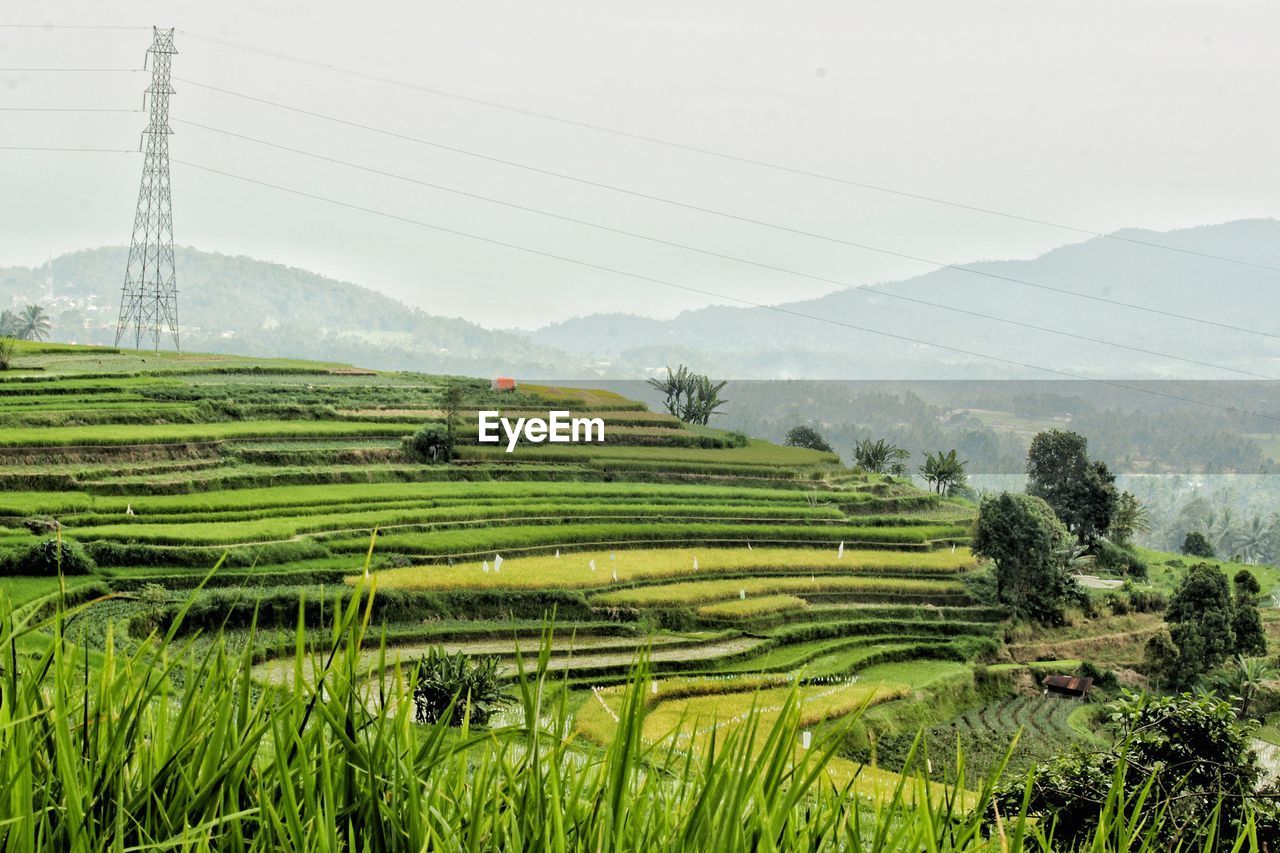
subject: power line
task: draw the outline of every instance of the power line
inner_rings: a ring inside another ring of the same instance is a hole
[[[135,113],[146,112],[142,109],[114,108],[77,108],[55,107],[13,107],[6,106],[0,107],[0,111],[11,112],[46,112],[69,113]]]
[[[213,37],[182,30],[185,35],[202,41],[380,83],[516,114],[656,145],[809,178],[831,182],[865,190],[1056,229],[1084,235],[1276,272],[1280,272],[1280,267],[1120,235],[984,206],[899,189],[706,148],[560,116],[431,87]]]
[[[1059,287],[1012,276],[804,230],[601,182],[473,151],[378,127],[183,78],[173,78],[185,84],[291,112],[489,162],[676,207],[848,247],[1059,294],[1236,332],[1280,339],[1280,334],[1259,330]]]
[[[172,119],[177,123],[322,161],[505,207],[607,232],[772,271],[804,278],[867,295],[877,295],[974,317],[1074,339],[1264,380],[1273,380],[1277,377],[1122,343],[1038,325],[1014,319],[956,307],[882,290],[873,291],[835,279],[790,269],[606,225],[391,172],[183,119]]]
[[[64,72],[71,73],[112,73],[116,72],[125,73],[141,73],[145,69],[135,68],[109,67],[90,68],[84,67],[79,68],[59,67],[31,67],[25,68],[11,67],[9,68],[0,68],[0,73],[60,73]]]
[[[1113,380],[1096,378],[1058,368],[1053,368],[862,326],[831,318],[758,302],[603,265],[464,231],[260,180],[183,160],[173,159],[171,162],[202,171],[341,207],[537,256],[560,261],[611,274],[733,302],[782,314],[981,359],[1088,382],[1096,382],[1118,388],[1207,407],[1240,415],[1280,421],[1280,417],[1185,397]]]
[[[123,149],[101,148],[79,147],[55,147],[33,146],[0,146],[0,150],[58,152],[85,152],[108,153],[138,153],[137,149]]]
[[[0,23],[0,28],[11,29],[67,30],[118,30],[122,31],[143,30],[150,30],[151,26],[93,25],[64,25],[47,23],[37,24],[22,24]]]

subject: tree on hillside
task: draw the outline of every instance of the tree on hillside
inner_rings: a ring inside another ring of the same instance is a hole
[[[19,324],[17,315],[13,311],[6,309],[0,313],[0,337],[18,337]]]
[[[0,371],[5,371],[9,370],[16,354],[16,346],[14,340],[10,337],[0,337]]]
[[[939,495],[950,495],[954,489],[964,485],[967,479],[965,470],[966,462],[958,459],[956,450],[952,449],[948,452],[928,453],[925,462],[919,469],[921,475]]]
[[[1199,531],[1188,531],[1185,536],[1180,551],[1185,555],[1211,559],[1215,557],[1214,548],[1203,533]]]
[[[694,373],[682,364],[674,371],[668,366],[666,378],[649,378],[648,384],[664,395],[664,407],[668,413],[687,423],[705,426],[720,407],[728,402],[719,396],[727,381],[714,382],[705,375]]]
[[[1011,607],[1017,615],[1050,624],[1062,624],[1068,604],[1082,600],[1083,594],[1071,576],[1068,568],[1072,543],[1070,534],[1045,501],[1034,496],[1007,492],[985,498],[981,503],[972,545],[973,553],[995,563],[997,598]]]
[[[899,477],[907,474],[906,462],[910,455],[908,451],[892,444],[884,439],[873,440],[869,438],[855,441],[853,452],[854,461],[856,466],[870,473],[886,474]]]
[[[785,445],[829,452],[833,451],[831,447],[821,434],[811,427],[804,425],[797,425],[788,431],[784,441]]]
[[[1233,585],[1237,598],[1241,596],[1258,596],[1261,592],[1261,586],[1256,577],[1250,570],[1241,568],[1233,577]]]
[[[1182,674],[1166,673],[1170,684],[1177,687],[1187,686],[1201,675],[1216,667],[1236,650],[1236,637],[1233,625],[1236,612],[1226,575],[1216,567],[1206,563],[1199,563],[1190,567],[1170,601],[1166,614],[1170,638],[1177,649],[1178,667]]]
[[[1186,685],[1187,680],[1180,657],[1179,651],[1167,631],[1162,630],[1149,638],[1144,647],[1144,666],[1145,672],[1153,688],[1160,689],[1172,689]]]
[[[49,318],[41,306],[32,304],[27,306],[17,317],[17,337],[30,341],[43,341],[47,339],[51,326]]]
[[[1028,477],[1027,493],[1045,500],[1081,544],[1090,544],[1107,532],[1118,501],[1115,478],[1103,462],[1090,462],[1087,453],[1087,442],[1084,437],[1070,431],[1051,430],[1037,434],[1032,440],[1028,454],[1026,469]]]
[[[1235,651],[1239,656],[1261,656],[1267,653],[1267,642],[1256,599],[1262,589],[1255,576],[1246,569],[1242,569],[1233,577],[1234,597],[1234,612],[1232,620],[1232,627],[1235,637]]]

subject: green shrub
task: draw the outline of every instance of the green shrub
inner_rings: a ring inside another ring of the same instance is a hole
[[[95,562],[83,546],[74,540],[65,538],[59,539],[51,538],[32,546],[11,564],[10,571],[13,575],[32,576],[82,575],[93,573],[97,567]]]
[[[1120,686],[1114,671],[1100,667],[1090,661],[1082,661],[1077,671],[1077,676],[1093,679],[1093,687],[1105,690],[1115,690]]]
[[[454,440],[446,425],[433,423],[421,428],[411,435],[404,438],[403,447],[407,455],[416,461],[437,464],[447,462],[452,458],[454,451]]]
[[[478,726],[485,726],[499,706],[510,703],[514,700],[503,692],[498,672],[498,658],[491,656],[472,660],[462,651],[451,656],[435,646],[418,663],[413,696],[416,721],[431,724],[446,720],[450,726],[461,726],[465,722]]]
[[[1167,606],[1168,602],[1166,596],[1158,590],[1145,587],[1138,587],[1131,581],[1126,581],[1123,590],[1131,610],[1138,613],[1151,613],[1162,612]]]
[[[1214,548],[1205,535],[1198,531],[1190,531],[1185,536],[1180,550],[1185,555],[1212,559],[1215,555]]]
[[[1114,615],[1126,615],[1133,611],[1129,596],[1114,592],[1106,594],[1104,601]]]
[[[1100,538],[1093,547],[1096,568],[1104,572],[1123,575],[1135,578],[1146,578],[1148,573],[1147,565],[1132,547],[1122,546]]]

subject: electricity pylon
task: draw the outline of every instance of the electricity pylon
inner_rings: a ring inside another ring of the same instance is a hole
[[[144,105],[149,105],[150,122],[143,133],[142,146],[145,156],[116,335],[117,347],[132,327],[135,348],[142,349],[144,339],[158,351],[164,330],[172,333],[175,349],[179,349],[169,156],[169,96],[175,92],[170,84],[172,56],[177,53],[173,44],[174,30],[153,28],[153,43],[146,53],[152,72],[152,79],[144,97]]]

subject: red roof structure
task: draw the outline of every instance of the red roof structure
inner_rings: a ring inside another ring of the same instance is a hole
[[[510,377],[496,377],[491,382],[491,390],[508,391],[512,391],[516,389],[517,383],[515,379]]]

